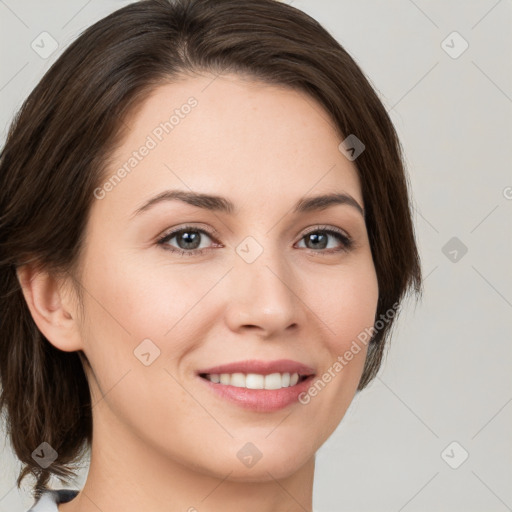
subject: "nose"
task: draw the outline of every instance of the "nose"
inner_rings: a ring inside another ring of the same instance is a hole
[[[296,290],[297,284],[294,279],[292,270],[283,259],[281,255],[266,249],[256,261],[248,263],[241,258],[236,257],[235,266],[229,274],[229,289],[225,312],[225,319],[230,329],[235,332],[241,332],[245,330],[253,330],[265,338],[279,335],[297,328],[301,302]]]

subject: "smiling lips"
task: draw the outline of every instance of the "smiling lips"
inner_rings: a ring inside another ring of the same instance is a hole
[[[306,390],[315,374],[314,370],[310,367],[292,360],[261,361],[255,360],[248,360],[199,370],[197,373],[208,386],[213,391],[218,395],[245,408],[260,412],[271,412],[282,408],[296,401],[301,392]]]

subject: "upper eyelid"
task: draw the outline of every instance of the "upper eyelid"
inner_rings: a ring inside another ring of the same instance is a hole
[[[350,234],[343,229],[335,227],[336,226],[322,225],[315,225],[317,226],[312,226],[306,229],[302,236],[304,236],[313,232],[320,231],[332,231],[345,236],[348,238],[352,238]]]
[[[208,229],[196,226],[185,226],[178,228],[169,230],[158,236],[158,240],[167,239],[165,238],[171,237],[171,238],[184,231],[190,230],[191,231],[197,231],[205,234],[213,238],[220,236],[220,234],[216,229],[208,230]]]

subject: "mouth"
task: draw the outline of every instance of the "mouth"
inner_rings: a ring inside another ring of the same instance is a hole
[[[271,413],[289,407],[296,406],[302,396],[312,384],[315,374],[284,373],[276,372],[264,375],[251,373],[244,374],[240,372],[219,374],[204,372],[200,372],[197,377],[200,382],[204,383],[205,389],[224,403],[229,403],[243,409],[258,413]]]
[[[274,361],[252,360],[248,360],[230,363],[209,368],[198,370],[197,375],[201,378],[222,386],[230,386],[249,389],[260,390],[275,390],[295,386],[316,375],[314,369],[306,365],[290,359],[283,359]]]

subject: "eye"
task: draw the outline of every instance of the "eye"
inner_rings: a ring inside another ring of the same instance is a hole
[[[206,235],[206,237],[212,239],[211,234],[206,231],[205,230],[190,226],[186,226],[171,232],[159,239],[157,243],[162,246],[167,250],[181,254],[190,256],[202,253],[205,249],[200,247],[202,238]],[[168,242],[175,238],[178,247],[175,247]]]
[[[301,241],[306,239],[306,248],[310,249],[315,252],[328,255],[333,253],[337,253],[341,251],[349,251],[353,244],[352,239],[340,230],[331,227],[323,226],[319,226],[302,236]],[[329,247],[329,237],[337,240],[341,245],[341,247],[335,248]]]

